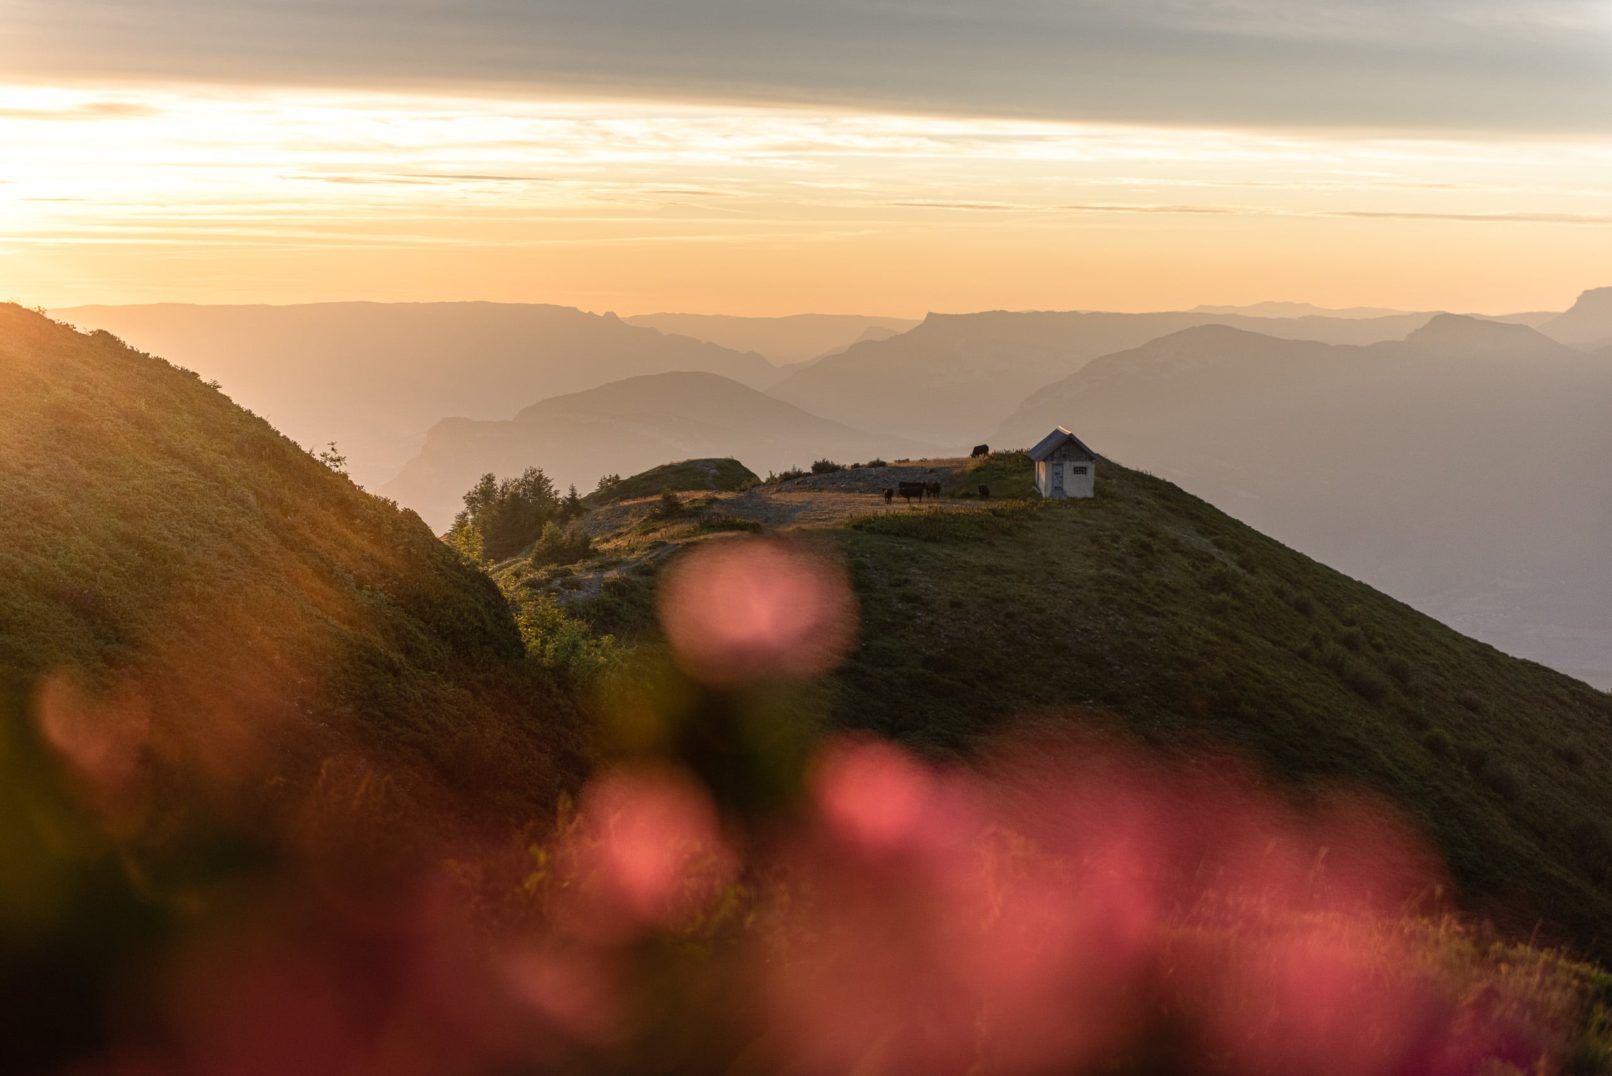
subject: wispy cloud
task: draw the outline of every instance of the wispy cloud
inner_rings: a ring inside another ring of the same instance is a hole
[[[0,66],[14,78],[56,81],[155,78],[235,84],[511,90],[757,102],[824,102],[883,110],[1012,115],[1093,121],[1211,125],[1583,132],[1612,130],[1612,12],[1603,0],[1124,0],[811,0],[522,0],[340,0],[10,0]]]
[[[1598,214],[1531,212],[1458,213],[1429,212],[1346,210],[1331,215],[1345,218],[1411,221],[1443,221],[1467,223],[1558,224],[1612,224],[1612,214]]]
[[[0,120],[47,122],[117,120],[155,115],[157,111],[153,106],[125,101],[86,101],[74,103],[65,107],[46,107],[23,108],[0,107]]]

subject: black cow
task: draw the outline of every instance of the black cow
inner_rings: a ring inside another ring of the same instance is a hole
[[[980,484],[978,490],[980,499],[985,500],[990,500],[990,490],[988,485]]]
[[[896,493],[905,498],[909,506],[914,496],[921,502],[930,484],[918,482],[899,482]]]
[[[981,444],[974,447],[971,454],[972,459],[990,455],[990,449],[988,444]]]
[[[924,484],[925,491],[931,496],[939,498],[941,494],[941,484],[938,482],[928,482]]]
[[[892,503],[895,491],[891,488],[887,488],[882,491],[883,499],[888,506]]]

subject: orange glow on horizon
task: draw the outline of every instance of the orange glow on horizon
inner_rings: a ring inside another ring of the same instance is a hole
[[[326,91],[181,89],[107,90],[0,87],[0,297],[56,308],[87,303],[478,299],[557,303],[626,314],[670,310],[772,315],[810,310],[906,316],[993,308],[1154,309],[1271,299],[1495,312],[1567,306],[1581,289],[1608,282],[1604,251],[1612,222],[1612,148],[1597,143],[1252,132],[649,102],[495,99]]]

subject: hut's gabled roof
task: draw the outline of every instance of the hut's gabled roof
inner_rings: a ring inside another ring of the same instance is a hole
[[[1097,454],[1067,428],[1060,426],[1027,452],[1030,460],[1039,462],[1048,458],[1057,450],[1067,444],[1072,443],[1089,459],[1096,460]]]

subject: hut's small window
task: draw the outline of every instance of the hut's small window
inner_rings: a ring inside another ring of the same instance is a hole
[[[1089,469],[1085,466],[1075,466],[1072,470],[1073,475],[1086,475]]]

